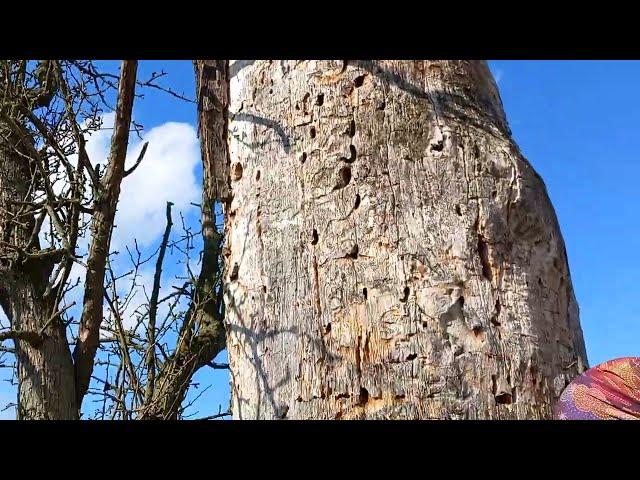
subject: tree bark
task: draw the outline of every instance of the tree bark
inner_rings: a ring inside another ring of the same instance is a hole
[[[241,419],[439,419],[550,418],[552,405],[568,382],[588,366],[563,239],[543,182],[512,140],[496,85],[484,61],[245,61],[232,64],[230,118],[231,202],[226,211],[226,314],[234,418]]]

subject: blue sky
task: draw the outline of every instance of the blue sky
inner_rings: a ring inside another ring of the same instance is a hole
[[[580,308],[581,318],[590,365],[621,356],[640,356],[640,318],[636,302],[640,295],[640,257],[637,253],[640,247],[639,213],[640,197],[640,151],[638,143],[640,139],[640,61],[491,61],[490,65],[498,84],[513,136],[523,152],[544,180],[557,213],[567,248],[573,284]]]
[[[595,365],[607,359],[630,355],[640,355],[640,320],[635,306],[640,294],[640,283],[636,279],[640,270],[640,235],[636,211],[640,198],[640,163],[638,159],[640,132],[640,62],[608,61],[489,61],[490,66],[496,78],[513,135],[524,154],[543,178],[557,213],[567,248],[574,288],[577,295],[590,365]],[[146,223],[151,229],[145,251],[154,251],[163,227],[165,200],[180,201],[188,222],[194,225],[198,214],[187,207],[190,200],[198,201],[201,172],[195,140],[196,116],[195,106],[160,92],[147,89],[134,108],[134,117],[145,126],[150,146],[144,162],[157,168],[180,169],[190,179],[156,183],[148,182],[153,170],[139,172],[135,192],[148,188],[145,194],[133,194],[127,207],[122,205],[121,237],[126,238],[129,230]],[[201,387],[190,394],[191,399],[207,388],[191,411],[199,417],[216,413],[227,406],[230,392],[227,372],[208,369],[199,371],[195,378]],[[161,82],[178,92],[195,97],[193,69],[191,61],[141,61],[139,69],[140,78],[145,79],[151,72],[164,70],[168,76]],[[0,407],[16,398],[13,388],[0,381]],[[167,279],[181,270],[169,256],[162,279]],[[0,418],[12,418],[13,408],[0,413]],[[135,154],[140,145],[137,139],[131,150]],[[145,207],[149,195],[156,201]],[[118,66],[112,62],[103,62],[108,67]],[[169,148],[170,139],[178,145]],[[178,211],[174,211],[174,223],[178,216]],[[226,361],[223,354],[217,361]],[[170,287],[168,279],[162,286]]]

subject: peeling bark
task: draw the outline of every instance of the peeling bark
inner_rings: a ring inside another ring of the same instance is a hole
[[[231,202],[226,208],[226,316],[235,419],[515,418],[551,418],[551,406],[571,379],[588,367],[562,236],[544,184],[511,138],[498,92],[486,63],[475,61],[244,61],[231,64],[230,173],[220,170],[220,182],[231,181]]]

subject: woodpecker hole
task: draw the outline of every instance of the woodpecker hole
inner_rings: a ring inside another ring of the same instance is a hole
[[[236,163],[233,167],[232,172],[232,180],[237,181],[241,179],[243,174],[243,168],[241,164],[240,163]]]

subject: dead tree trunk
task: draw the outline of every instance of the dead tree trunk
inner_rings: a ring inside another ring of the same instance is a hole
[[[549,418],[553,403],[569,380],[587,367],[587,361],[563,240],[543,182],[521,154],[510,135],[498,91],[485,62],[470,61],[244,61],[231,64],[230,145],[231,204],[227,210],[226,315],[235,418],[354,419],[371,418]]]

